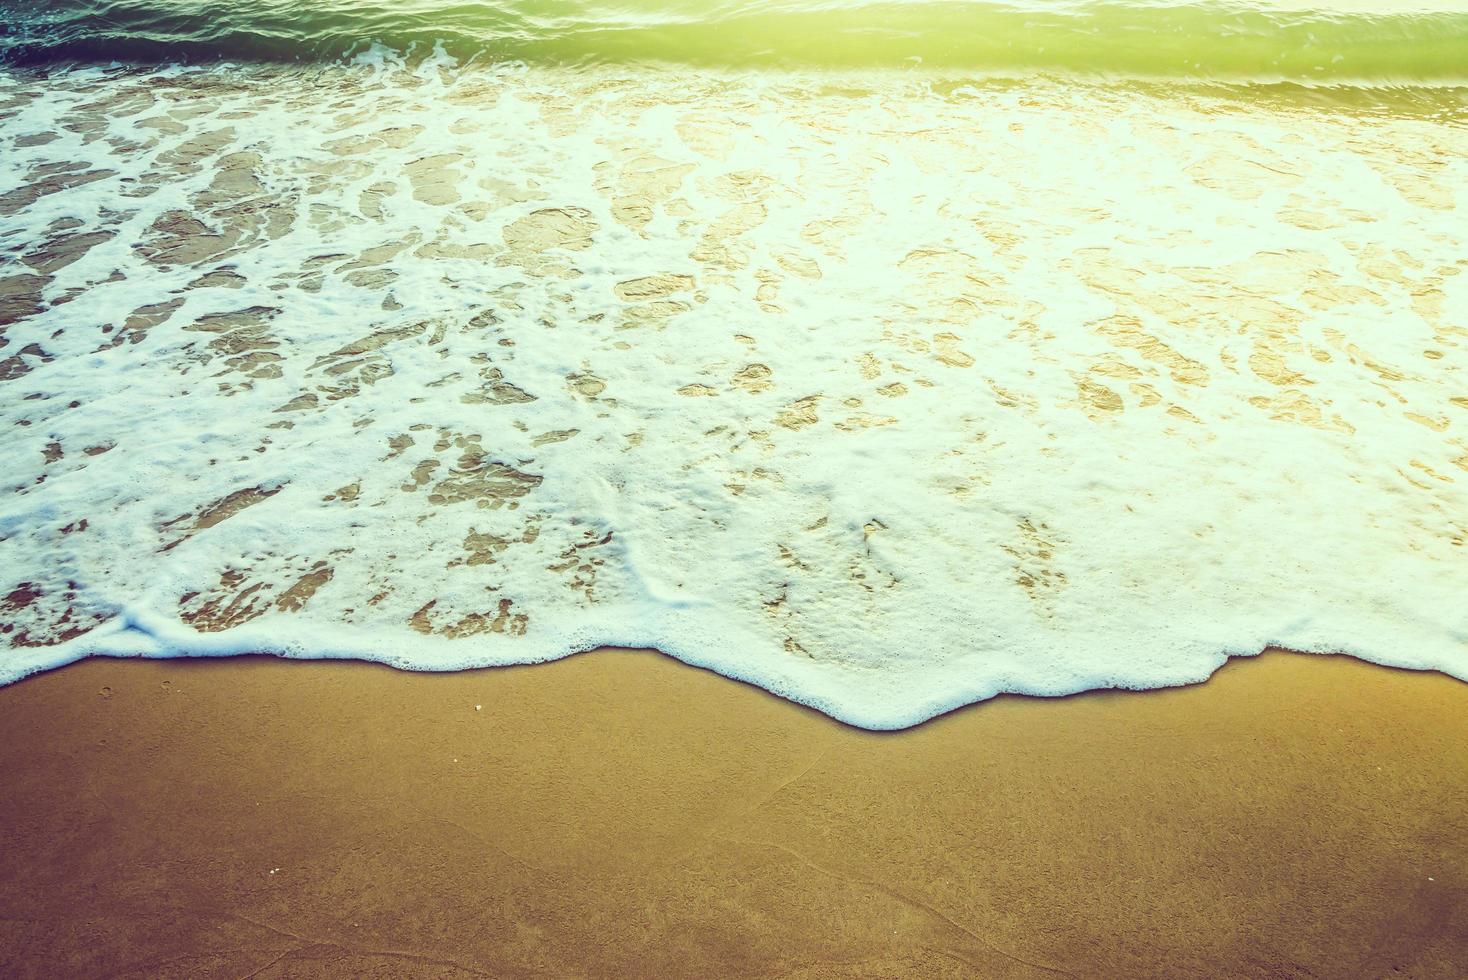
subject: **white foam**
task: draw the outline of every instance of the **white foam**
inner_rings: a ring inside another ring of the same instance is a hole
[[[1208,95],[1060,85],[966,85],[924,74],[800,75],[454,67],[440,56],[413,67],[378,50],[353,67],[0,75],[0,98],[20,110],[0,123],[1,193],[46,179],[48,163],[112,171],[0,216],[0,241],[18,257],[59,236],[115,230],[40,286],[49,307],[5,328],[4,350],[30,370],[0,385],[6,428],[0,567],[11,630],[0,682],[92,654],[363,657],[421,670],[542,661],[601,644],[651,646],[869,728],[901,727],[1006,690],[1053,696],[1096,687],[1154,687],[1202,680],[1226,659],[1276,644],[1468,677],[1465,223],[1468,135],[1455,94],[1436,115],[1353,113]],[[218,254],[190,253],[205,232],[224,235]]]

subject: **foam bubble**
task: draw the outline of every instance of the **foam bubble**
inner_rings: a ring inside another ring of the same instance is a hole
[[[267,651],[295,657],[365,657],[419,670],[542,661],[601,644],[651,646],[871,728],[901,727],[1006,690],[1041,694],[1187,683],[1271,643],[1468,676],[1468,527],[1463,255],[1468,139],[1461,93],[1440,92],[1400,113],[1325,107],[1266,96],[1047,83],[1016,87],[920,73],[762,74],[644,69],[457,68],[442,55],[413,66],[380,53],[358,66],[0,74],[4,336],[0,403],[8,428],[0,561],[7,642],[0,681],[92,654],[175,656]]]

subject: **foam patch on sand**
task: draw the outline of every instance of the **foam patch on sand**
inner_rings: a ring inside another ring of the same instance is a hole
[[[651,646],[871,728],[901,727],[1006,690],[1041,694],[1187,683],[1271,643],[1468,676],[1468,220],[1468,100],[1447,90],[1409,112],[1367,111],[1267,96],[1052,84],[968,84],[920,74],[748,74],[641,69],[462,69],[376,57],[356,66],[0,73],[0,409],[5,425],[0,522],[0,682],[92,654],[168,656],[267,651],[298,657],[363,657],[421,670],[542,661],[600,644]]]

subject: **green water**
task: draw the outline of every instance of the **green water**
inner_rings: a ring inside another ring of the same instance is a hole
[[[439,49],[458,59],[520,60],[547,64],[658,61],[696,65],[957,68],[999,75],[1044,72],[1135,77],[1307,82],[1452,83],[1468,80],[1468,4],[1364,3],[1162,3],[1145,0],[1064,2],[971,0],[881,0],[877,2],[684,0],[607,3],[531,0],[490,3],[267,0],[241,4],[192,0],[0,0],[0,56],[12,62],[125,61],[149,63],[208,60],[329,61],[360,56],[376,48],[424,52]]]

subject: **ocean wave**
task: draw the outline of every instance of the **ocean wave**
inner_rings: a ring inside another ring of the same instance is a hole
[[[722,66],[799,66],[856,67],[919,65],[994,74],[1044,72],[1134,77],[1280,81],[1457,83],[1468,80],[1468,10],[1393,4],[1343,9],[1212,0],[1198,3],[1098,0],[1059,2],[972,0],[768,0],[755,4],[724,0],[600,3],[534,0],[499,3],[455,3],[430,0],[384,3],[355,0],[220,2],[211,0],[0,0],[0,59],[15,64],[232,61],[325,62],[351,58],[377,44],[400,52],[440,49],[461,60],[483,59],[565,64],[659,61]]]

